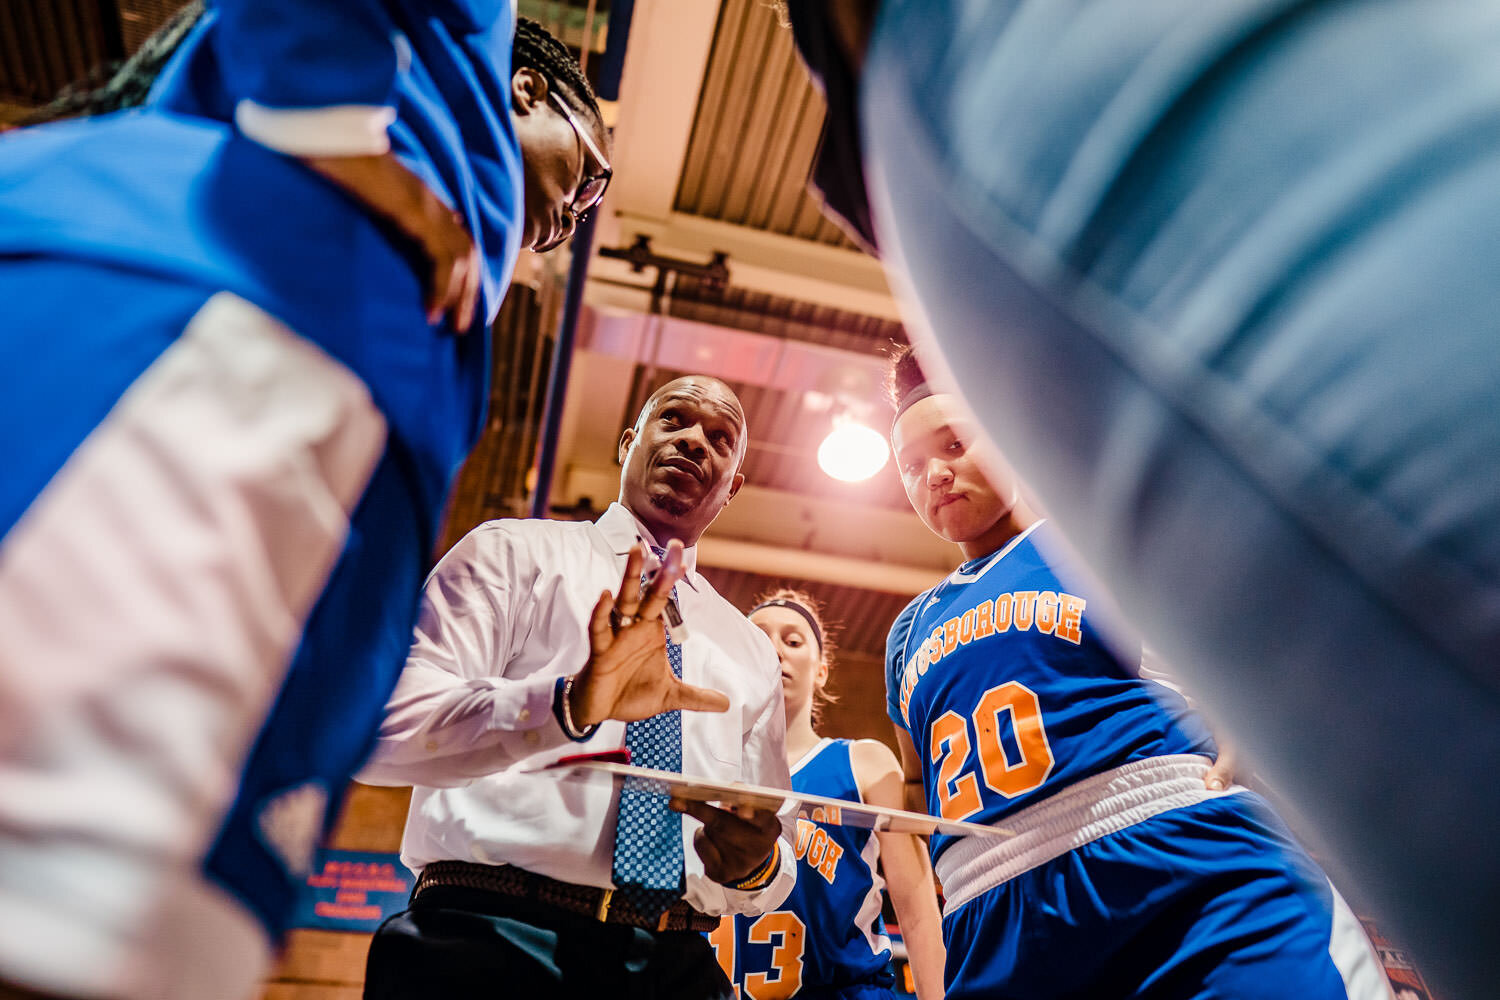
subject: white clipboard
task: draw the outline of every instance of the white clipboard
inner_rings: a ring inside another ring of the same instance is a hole
[[[1007,827],[946,820],[923,813],[858,803],[848,800],[738,782],[726,783],[628,764],[628,751],[620,750],[566,757],[534,773],[555,775],[566,780],[599,780],[606,777],[618,782],[632,778],[647,790],[664,795],[718,805],[742,805],[779,812],[788,802],[796,802],[799,817],[827,824],[925,836],[940,833],[954,836],[1013,837],[1016,833]]]

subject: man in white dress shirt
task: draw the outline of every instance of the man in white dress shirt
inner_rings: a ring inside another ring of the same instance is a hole
[[[704,935],[724,913],[761,913],[783,900],[795,879],[790,817],[753,809],[732,812],[616,787],[606,780],[578,782],[525,773],[568,754],[628,746],[635,761],[715,779],[788,787],[779,664],[763,633],[721,597],[694,569],[696,540],[739,489],[747,435],[744,413],[732,389],[716,379],[690,375],[655,392],[620,441],[621,495],[596,523],[509,519],[479,525],[446,555],[428,580],[410,657],[387,709],[376,750],[360,780],[415,787],[402,848],[403,860],[421,875],[409,910],[388,920],[372,942],[365,989],[368,1000],[506,995],[645,997],[733,997]],[[661,617],[670,598],[680,611],[687,635],[669,641]],[[643,588],[641,571],[659,560],[660,572]]]

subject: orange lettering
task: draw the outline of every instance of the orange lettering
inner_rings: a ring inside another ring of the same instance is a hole
[[[1014,595],[1014,626],[1017,631],[1025,631],[1030,629],[1033,623],[1034,607],[1037,591],[1016,591]]]
[[[824,859],[829,842],[826,834],[819,828],[815,833],[808,848],[806,860],[810,866],[816,869],[820,867]]]
[[[804,857],[808,849],[810,840],[818,829],[812,822],[799,818],[796,822],[797,835],[795,849],[796,857],[800,859]]]
[[[1086,604],[1084,600],[1064,592],[1060,597],[1060,605],[1059,619],[1055,635],[1075,644],[1081,643],[1081,617]]]
[[[994,600],[994,632],[1001,633],[1007,631],[1011,626],[1013,600],[1011,594],[1002,594]]]
[[[1036,610],[1036,627],[1038,631],[1047,634],[1053,634],[1057,621],[1058,597],[1056,593],[1051,591],[1043,591],[1037,596],[1035,604]]]
[[[785,911],[772,911],[755,920],[747,934],[747,941],[756,944],[774,944],[769,973],[749,973],[744,978],[744,990],[751,1000],[787,1000],[799,991],[802,984],[805,926],[795,914]]]
[[[974,635],[976,639],[983,639],[993,634],[994,630],[992,619],[994,607],[992,601],[987,600],[976,607],[976,617]]]
[[[836,874],[837,865],[843,853],[843,848],[829,839],[827,843],[828,848],[824,861],[817,869],[828,884],[833,884]]]

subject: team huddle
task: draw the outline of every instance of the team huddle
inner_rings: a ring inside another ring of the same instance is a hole
[[[0,1000],[243,1000],[256,992],[285,940],[300,886],[349,782],[413,788],[401,859],[418,877],[405,909],[383,921],[366,955],[366,1000],[480,997],[1374,1000],[1392,995],[1379,956],[1339,892],[1130,629],[1158,638],[1191,678],[1292,703],[1251,717],[1258,750],[1317,746],[1305,732],[1325,710],[1333,778],[1296,781],[1378,898],[1455,982],[1474,984],[1499,951],[1471,946],[1490,932],[1495,801],[1471,807],[1414,769],[1386,767],[1406,804],[1370,823],[1368,796],[1398,745],[1365,719],[1432,701],[1452,729],[1451,782],[1487,767],[1496,571],[1453,560],[1470,526],[1500,504],[1421,505],[1423,482],[1491,491],[1493,350],[1437,341],[1419,353],[1380,298],[1392,264],[1442,255],[1373,252],[1341,267],[1296,267],[1312,247],[1372,246],[1401,227],[1334,212],[1298,214],[1363,173],[1344,168],[1234,222],[1226,191],[1247,203],[1293,190],[1271,168],[1234,170],[1272,146],[1309,34],[1336,53],[1360,11],[1386,38],[1428,22],[1415,2],[1283,4],[1251,0],[1232,11],[1180,3],[798,0],[776,6],[829,111],[813,174],[824,212],[873,254],[909,300],[918,346],[890,357],[888,442],[912,511],[960,551],[943,581],[912,599],[885,634],[885,705],[891,740],[850,739],[822,730],[838,625],[809,593],[777,588],[746,609],[724,599],[698,569],[698,542],[742,487],[751,421],[731,384],[688,374],[655,387],[618,441],[619,495],[597,521],[493,520],[473,528],[426,572],[457,472],[487,423],[494,323],[523,249],[543,254],[570,242],[613,177],[612,131],[600,96],[618,96],[619,58],[596,70],[599,94],[565,44],[506,0],[194,0],[90,99],[62,101],[0,140]],[[561,780],[548,768],[575,755],[628,752],[629,761],[702,781],[769,786],[793,793],[780,808],[674,797],[637,773],[621,780]],[[1312,596],[1281,639],[1233,601],[1286,574]],[[1465,247],[1499,183],[1484,182],[1411,238]],[[1408,53],[1414,65],[1500,65],[1457,29]],[[1492,286],[1487,245],[1455,256],[1423,288]],[[912,811],[944,825],[929,837],[850,821],[856,805]],[[1456,598],[1398,614],[1384,572]],[[1428,413],[1420,388],[1363,393],[1428,371],[1452,413]],[[1404,95],[1465,73],[1391,74]],[[884,907],[899,921],[908,981],[899,983]],[[1310,127],[1290,146],[1289,170],[1315,161]],[[1181,541],[1226,542],[1223,567]],[[1399,462],[1386,443],[1432,442]],[[852,804],[798,810],[798,794]]]
[[[984,442],[957,399],[930,388],[909,351],[892,364],[893,444],[908,497],[929,529],[960,546],[965,559],[945,581],[910,602],[887,639],[887,705],[921,809],[939,817],[1006,826],[1015,836],[994,841],[935,834],[930,849],[945,898],[939,943],[920,940],[938,928],[904,910],[891,867],[886,869],[920,996],[930,955],[947,953],[941,980],[932,972],[931,994],[950,997],[1386,997],[1391,991],[1361,925],[1261,797],[1239,785],[1209,782],[1216,751],[1213,739],[1177,691],[1147,677],[1104,642],[1075,583],[1059,576],[1047,554],[1048,527],[1028,507],[1016,483],[996,480],[1003,461],[981,462]],[[734,917],[734,936],[720,932],[719,955],[745,997],[889,995],[888,946],[878,909],[877,839],[866,831],[829,826],[830,839],[858,862],[828,871],[828,853],[804,858],[790,898],[766,917]],[[790,735],[807,727],[808,706],[794,698],[796,672],[785,669],[793,786],[798,790],[867,802],[848,741],[826,739],[794,752]],[[803,632],[801,648],[816,648],[824,628],[807,597],[783,594],[780,626]],[[750,616],[775,639],[774,601]]]

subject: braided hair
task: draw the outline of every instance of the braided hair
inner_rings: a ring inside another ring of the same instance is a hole
[[[542,74],[572,106],[594,122],[607,135],[601,111],[594,93],[579,64],[564,45],[538,22],[526,17],[518,17],[512,52],[513,71],[522,67],[530,68]]]
[[[22,119],[18,125],[33,125],[72,117],[99,115],[143,104],[163,68],[205,12],[205,0],[190,0],[150,36],[129,59],[99,66],[83,80],[68,86],[51,102]],[[603,128],[603,118],[591,86],[566,47],[536,21],[519,16],[513,44],[513,67],[527,66],[543,74],[570,104]]]
[[[906,396],[927,380],[920,366],[914,349],[911,344],[900,344],[895,347],[889,358],[885,382],[886,392],[893,409],[898,409]]]
[[[204,13],[204,0],[191,0],[168,19],[159,29],[146,39],[129,59],[107,63],[95,68],[87,77],[64,88],[53,101],[24,117],[17,125],[35,125],[73,117],[99,115],[143,104],[163,68]]]

